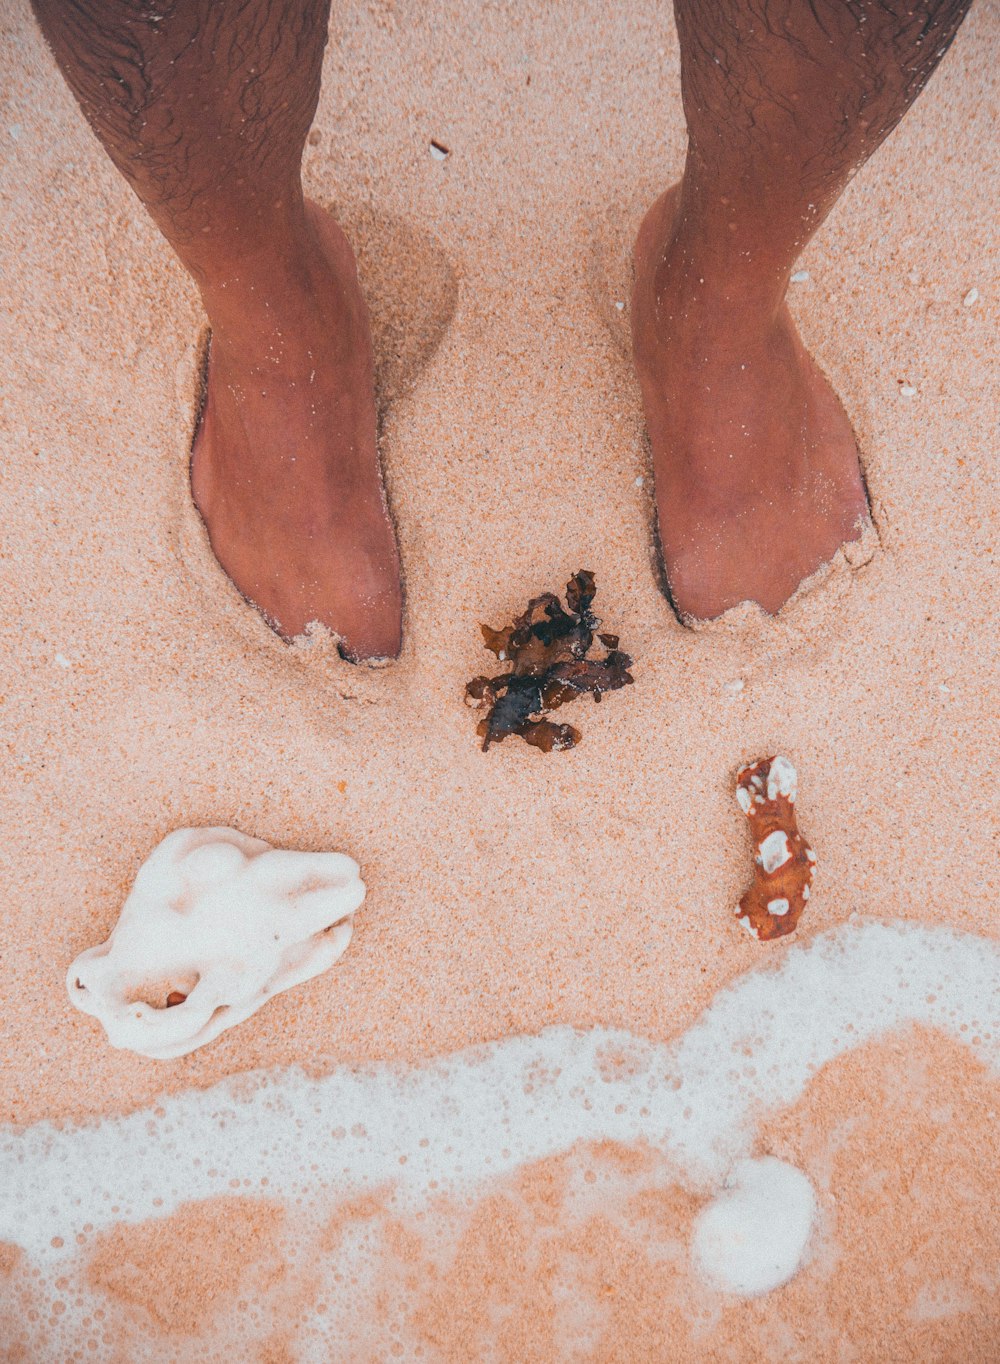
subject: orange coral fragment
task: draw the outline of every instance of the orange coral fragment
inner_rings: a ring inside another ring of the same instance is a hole
[[[755,848],[754,880],[737,906],[736,913],[749,932],[760,941],[767,941],[787,935],[794,931],[810,896],[816,858],[814,853],[798,830],[794,808],[797,791],[796,770],[789,760],[781,755],[763,759],[742,768],[737,775],[736,799],[749,821]]]

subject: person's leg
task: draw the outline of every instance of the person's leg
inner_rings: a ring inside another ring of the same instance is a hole
[[[303,199],[300,171],[302,149],[317,103],[330,0],[33,0],[37,17],[62,71],[93,129],[199,287],[212,329],[207,399],[192,465],[192,491],[219,559],[238,587],[289,638],[316,619],[338,632],[350,657],[395,656],[400,647],[401,605],[398,554],[378,471],[371,340],[351,247],[333,219]]]
[[[805,351],[783,302],[795,258],[829,212],[848,181],[901,119],[947,48],[972,0],[675,0],[689,146],[683,181],[653,205],[636,240],[632,322],[634,350],[654,463],[660,536],[670,593],[682,614],[708,619],[746,598],[777,611],[804,578],[860,533],[868,513],[853,433],[838,399]]]

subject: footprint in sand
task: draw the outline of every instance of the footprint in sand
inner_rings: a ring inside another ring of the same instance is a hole
[[[458,278],[443,249],[429,233],[370,204],[326,205],[341,225],[357,255],[359,275],[371,317],[376,374],[376,395],[380,418],[413,385],[434,354],[454,314],[458,296]]]

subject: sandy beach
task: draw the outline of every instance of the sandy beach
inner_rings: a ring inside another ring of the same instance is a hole
[[[84,123],[23,3],[6,4],[0,17],[2,589],[4,983],[0,1107],[10,1151],[47,1121],[90,1129],[233,1080],[225,1102],[238,1108],[245,1073],[303,1066],[305,1087],[377,1067],[414,1075],[466,1048],[564,1029],[611,1029],[668,1050],[741,981],[878,923],[937,931],[994,961],[998,934],[997,609],[998,82],[1000,10],[979,3],[912,112],[849,188],[803,257],[789,299],[804,338],[841,397],[858,434],[877,532],[772,619],[749,605],[697,630],[682,627],[657,587],[644,421],[626,344],[630,244],[645,207],[683,168],[677,39],[667,9],[642,0],[617,22],[594,0],[520,7],[351,2],[336,11],[304,173],[308,193],[339,214],[358,252],[375,328],[385,473],[405,570],[404,656],[385,670],[352,668],[326,640],[286,647],[236,594],[209,553],[186,480],[205,324],[193,287]],[[725,1171],[677,1164],[652,1130],[534,1146],[471,1193],[443,1185],[429,1205],[354,1182],[335,1160],[305,1204],[222,1168],[214,1196],[170,1186],[162,1212],[88,1221],[57,1285],[26,1241],[0,1226],[0,1359],[312,1359],[997,1361],[1000,1333],[998,1076],[985,1019],[996,998],[953,1023],[918,1004],[855,1047],[845,1033],[793,1095],[755,1111],[752,1148],[806,1171],[821,1207],[808,1259],[790,1283],[758,1298],[721,1294],[691,1268],[691,1224]],[[69,1007],[63,977],[76,954],[109,934],[137,869],[163,835],[182,825],[227,825],[285,847],[344,850],[360,862],[369,892],[344,959],[200,1052],[162,1064],[109,1048],[97,1023]],[[582,743],[546,756],[513,739],[481,753],[464,684],[489,666],[478,625],[499,625],[582,567],[597,575],[596,612],[635,660],[635,685],[577,711]],[[740,765],[780,751],[797,765],[799,822],[818,856],[815,890],[794,940],[760,945],[732,915],[750,873],[750,841],[733,792]],[[901,989],[934,955],[901,929]],[[339,1294],[356,1302],[354,1326],[321,1328]],[[807,1035],[817,1018],[799,1003],[787,1037]],[[783,1059],[750,1041],[751,1064],[763,1073]]]

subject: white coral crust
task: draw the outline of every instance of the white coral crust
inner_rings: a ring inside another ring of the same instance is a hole
[[[263,841],[226,828],[184,828],[166,836],[140,868],[116,926],[107,941],[80,954],[67,972],[67,987],[74,1006],[99,1018],[113,1047],[130,1049],[153,1059],[171,1059],[195,1050],[254,1013],[270,998],[330,968],[349,946],[353,917],[366,895],[357,864],[344,854],[282,851]],[[184,1000],[166,1007],[169,996]]]

